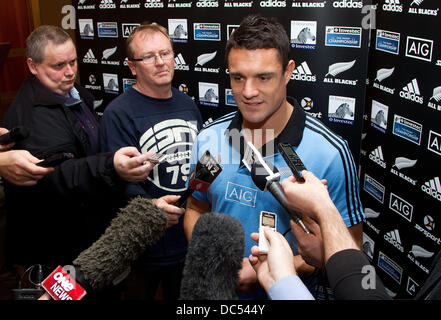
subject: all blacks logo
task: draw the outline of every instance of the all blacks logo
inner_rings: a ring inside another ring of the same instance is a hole
[[[205,0],[203,1],[199,1],[196,3],[196,7],[202,8],[209,7],[219,7],[218,1],[213,1]]]

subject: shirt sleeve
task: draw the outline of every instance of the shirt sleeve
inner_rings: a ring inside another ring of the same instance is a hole
[[[271,300],[314,300],[314,298],[306,287],[297,275],[290,275],[292,276],[287,276],[281,279],[268,289],[268,294]]]

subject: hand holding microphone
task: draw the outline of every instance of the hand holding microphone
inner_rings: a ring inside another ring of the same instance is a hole
[[[12,128],[9,132],[8,130],[4,128],[0,128],[0,151],[4,151],[10,149],[14,144],[14,143],[24,139],[28,137],[29,136],[29,132],[25,127],[21,126],[19,126]]]

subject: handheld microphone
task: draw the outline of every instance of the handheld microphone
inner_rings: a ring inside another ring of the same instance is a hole
[[[239,272],[242,266],[244,243],[244,230],[240,221],[233,217],[225,214],[213,213],[205,213],[198,220],[195,225],[188,247],[181,285],[180,300],[237,300],[236,287],[239,283]]]
[[[184,193],[178,201],[174,205],[182,207],[188,198],[194,191],[205,192],[211,184],[216,178],[222,170],[221,166],[217,162],[208,150],[207,150],[201,158],[193,169],[189,176],[189,182],[188,187]]]
[[[53,288],[52,293],[48,288],[49,284],[44,287],[52,297],[63,295],[64,300],[69,300],[74,296],[65,293],[71,288],[75,287],[77,281],[84,289],[98,291],[110,285],[115,285],[126,276],[131,264],[145,251],[146,247],[158,241],[165,232],[167,220],[165,212],[154,205],[150,199],[138,196],[131,200],[125,208],[120,209],[120,211],[107,228],[102,236],[87,249],[80,253],[78,257],[73,261],[74,266],[70,274],[71,280],[61,267],[57,268],[46,280],[52,287],[57,281],[60,285]],[[63,292],[58,286],[62,286]],[[78,294],[80,298],[84,295]]]
[[[296,223],[308,234],[310,233],[304,224],[302,220],[302,216],[300,212],[293,210],[286,202],[286,196],[284,192],[282,187],[279,182],[280,176],[278,169],[271,164],[265,161],[267,166],[271,168],[274,174],[273,178],[269,179],[270,175],[260,174],[256,174],[261,172],[263,166],[257,163],[252,164],[251,176],[253,181],[260,190],[264,191],[269,190],[270,192],[290,215],[293,221]]]
[[[22,140],[28,137],[29,135],[29,130],[22,126],[17,126],[12,129],[8,132],[2,135],[0,135],[0,144],[2,145],[6,145],[13,142],[17,142]]]
[[[269,190],[271,193],[282,206],[290,215],[292,220],[296,223],[309,235],[309,231],[303,222],[301,213],[294,210],[286,203],[286,196],[280,183],[280,174],[277,168],[270,163],[264,160],[262,156],[251,142],[248,142],[248,148],[247,148],[242,161],[251,173],[252,180],[258,188],[264,192]]]

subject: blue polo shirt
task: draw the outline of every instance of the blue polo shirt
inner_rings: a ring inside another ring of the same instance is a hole
[[[239,111],[227,115],[212,123],[199,133],[193,146],[191,162],[191,170],[207,149],[218,160],[222,167],[222,171],[205,193],[194,192],[192,196],[197,200],[211,203],[211,212],[228,214],[242,221],[245,233],[245,240],[244,257],[248,257],[251,252],[251,247],[257,244],[248,237],[253,232],[258,232],[260,211],[267,211],[277,214],[277,231],[284,234],[295,254],[297,254],[297,242],[290,229],[290,216],[277,201],[270,192],[262,192],[254,183],[248,170],[241,162],[246,144],[239,136],[242,129],[242,117]],[[265,160],[275,165],[281,174],[281,181],[292,174],[289,168],[277,149],[277,143],[290,143],[308,170],[312,172],[320,179],[326,179],[330,195],[348,227],[358,224],[364,220],[364,215],[359,195],[359,187],[356,169],[347,142],[330,130],[316,119],[306,114],[296,100],[289,100],[294,109],[286,126],[275,140],[269,142],[259,150],[262,154]]]

